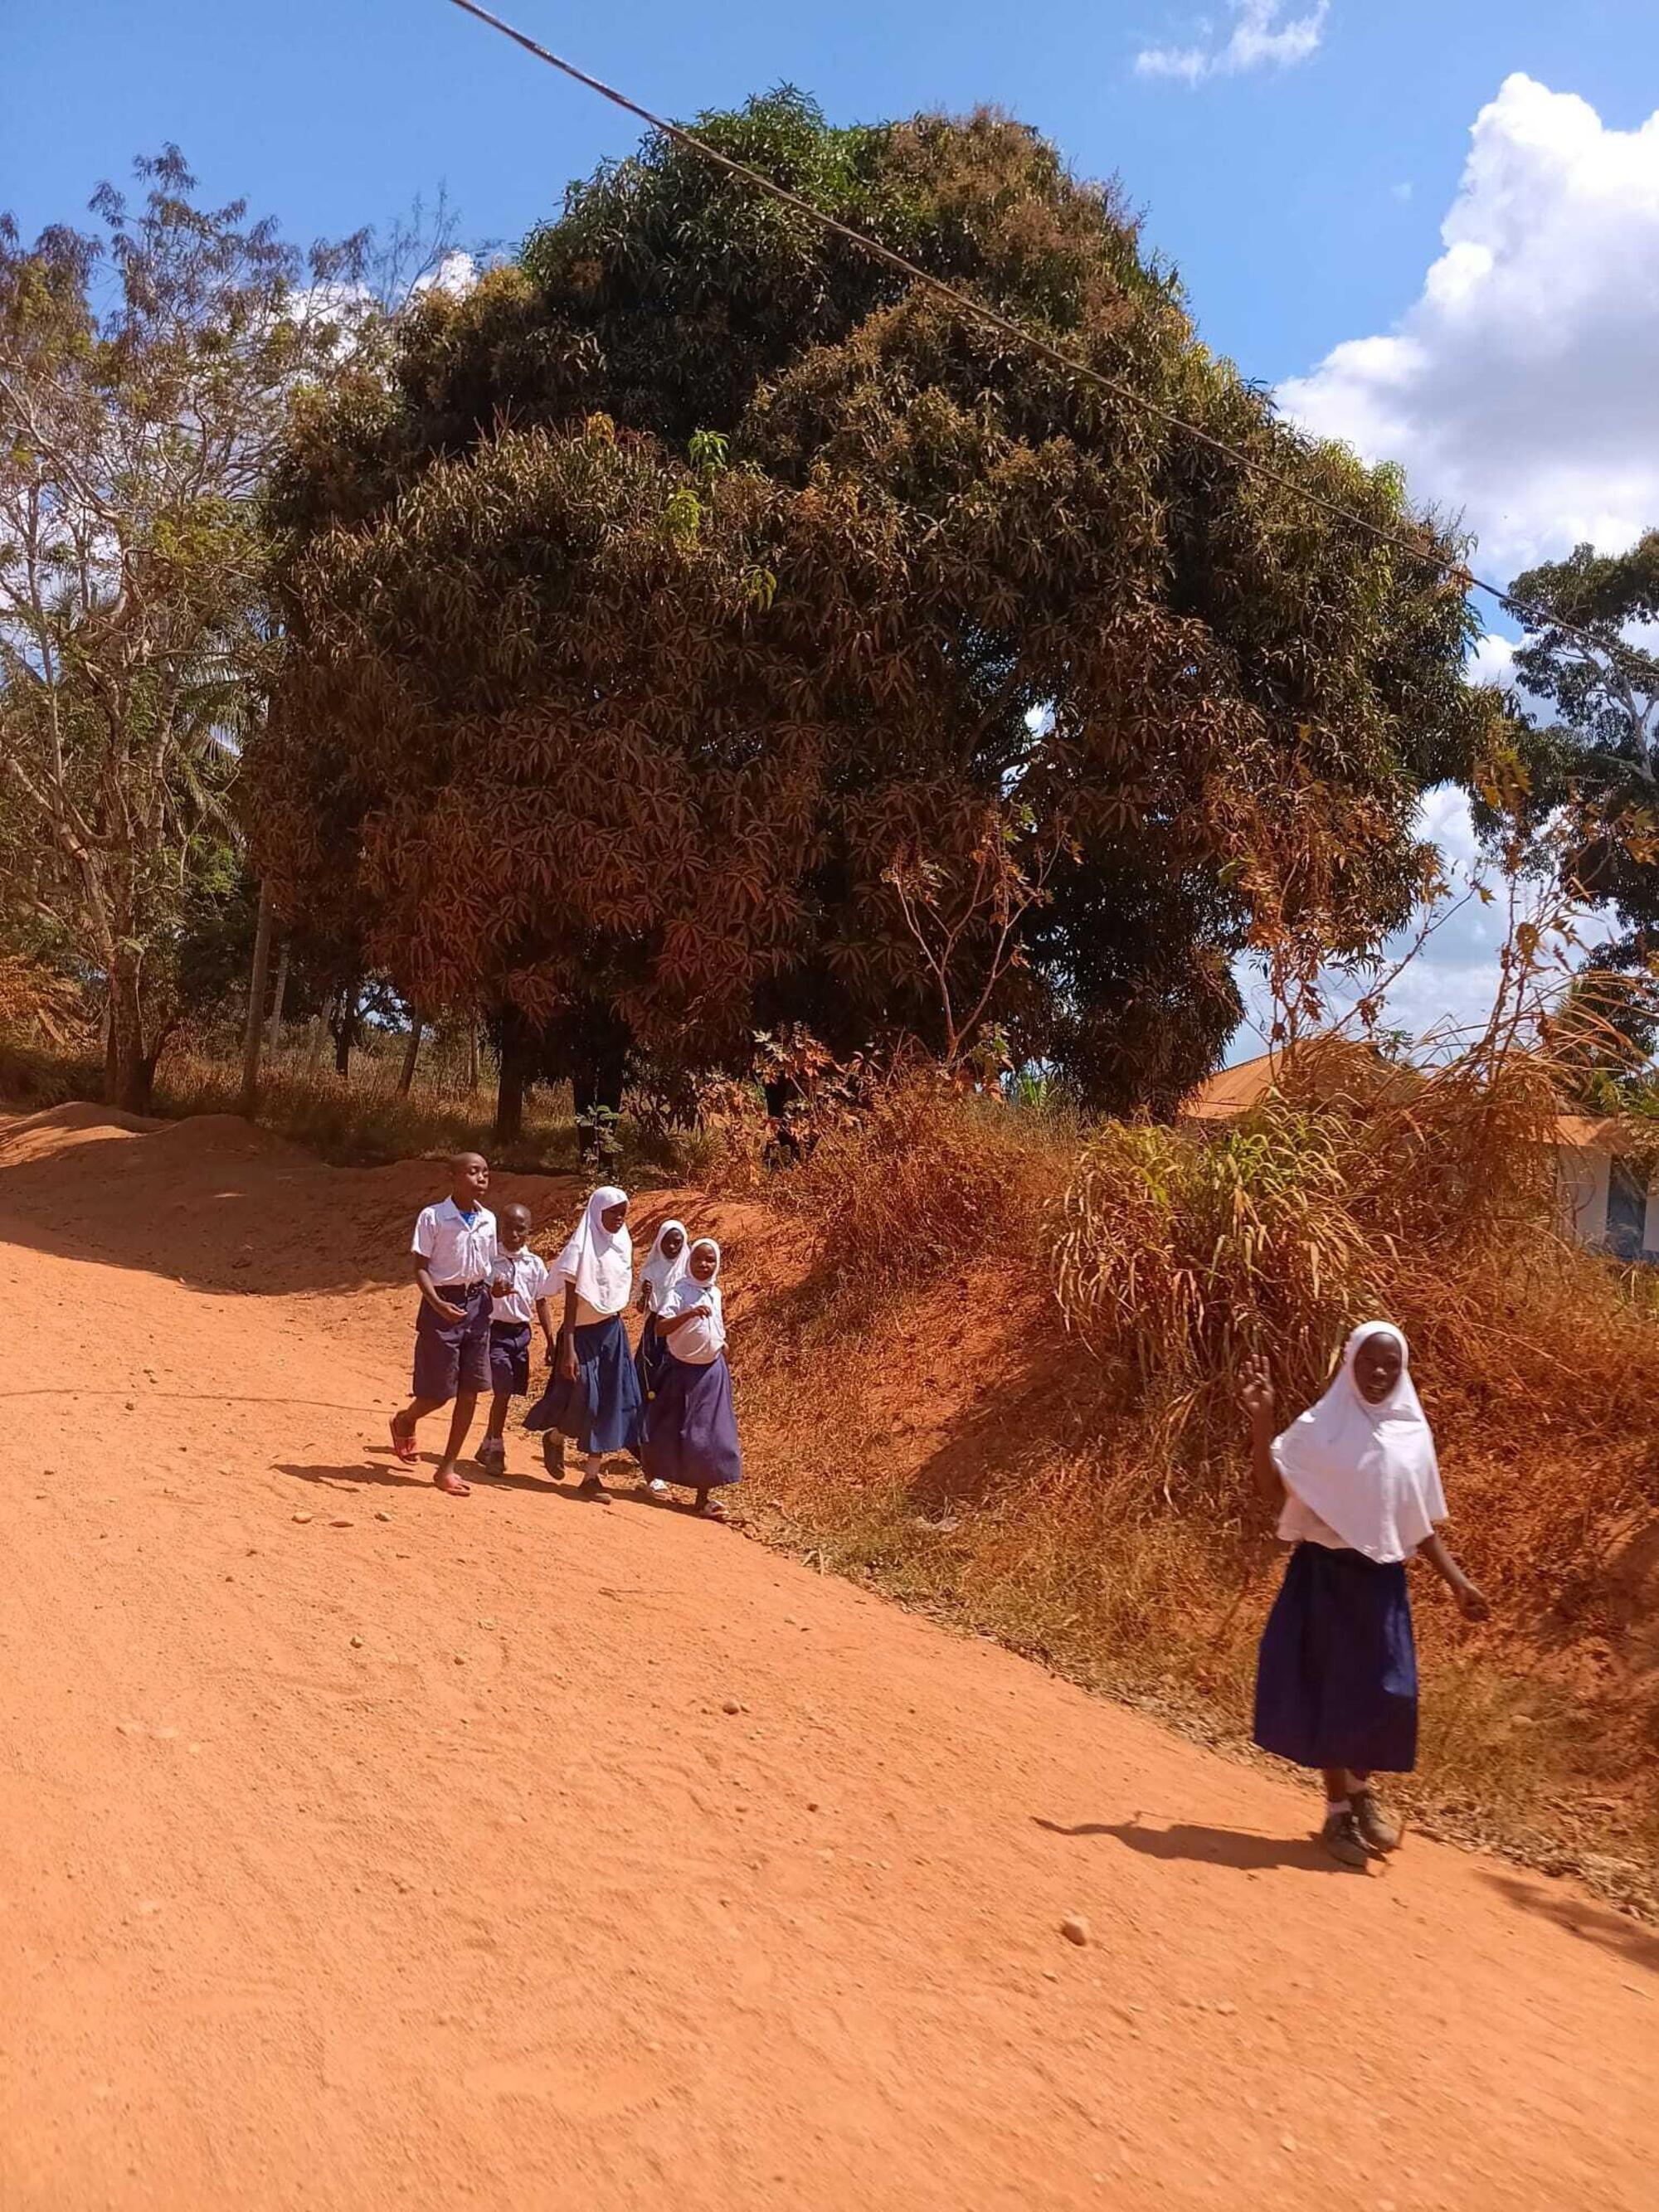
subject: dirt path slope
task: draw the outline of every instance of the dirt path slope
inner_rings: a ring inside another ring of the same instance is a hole
[[[54,1117],[0,1134],[0,1389],[10,1416],[0,1593],[0,2204],[24,2211],[432,2206],[1034,2211],[1076,2207],[1636,2208],[1651,2206],[1659,2159],[1659,1942],[1565,1888],[1422,1843],[1374,1879],[1327,1873],[1305,1844],[1307,1793],[1218,1759],[983,1644],[966,1644],[718,1529],[629,1503],[584,1508],[521,1472],[453,1504],[379,1448],[407,1348],[407,1298],[365,1262],[407,1182],[327,1171],[228,1127],[150,1132]],[[1059,1935],[1072,1911],[1091,1923],[1085,1948]]]

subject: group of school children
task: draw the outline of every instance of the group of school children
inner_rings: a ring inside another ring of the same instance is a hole
[[[638,1461],[652,1497],[690,1490],[696,1513],[723,1518],[716,1493],[741,1479],[741,1462],[726,1346],[719,1245],[711,1238],[691,1239],[678,1220],[662,1224],[641,1273],[636,1301],[644,1320],[637,1352],[630,1347],[624,1317],[635,1299],[628,1194],[611,1185],[597,1189],[550,1268],[529,1246],[533,1224],[527,1206],[509,1204],[498,1219],[484,1203],[490,1172],[482,1156],[466,1152],[452,1162],[450,1195],[418,1214],[411,1247],[421,1303],[416,1317],[412,1401],[391,1420],[391,1443],[400,1461],[413,1462],[417,1422],[447,1405],[453,1407],[448,1440],[434,1480],[449,1496],[470,1494],[459,1470],[480,1396],[489,1395],[490,1409],[477,1463],[489,1474],[506,1473],[506,1424],[514,1398],[529,1395],[533,1332],[539,1326],[550,1368],[546,1386],[524,1418],[526,1429],[542,1435],[548,1471],[562,1477],[565,1440],[574,1443],[581,1461],[580,1495],[604,1502],[603,1462],[623,1453]]]
[[[582,1494],[602,1498],[601,1462],[613,1453],[636,1456],[652,1494],[689,1488],[700,1512],[720,1515],[714,1493],[741,1477],[715,1244],[670,1219],[658,1231],[636,1294],[644,1322],[637,1352],[630,1352],[623,1316],[635,1297],[625,1192],[600,1188],[550,1270],[528,1248],[532,1218],[522,1205],[506,1206],[500,1224],[483,1204],[489,1167],[471,1153],[454,1161],[451,1196],[419,1215],[412,1243],[420,1294],[412,1402],[392,1420],[393,1449],[412,1461],[416,1423],[453,1399],[455,1412],[436,1484],[452,1495],[468,1492],[457,1470],[479,1394],[493,1394],[479,1464],[502,1472],[507,1407],[529,1389],[532,1316],[545,1340],[552,1375],[524,1424],[545,1437],[550,1469],[562,1474],[564,1438],[581,1453]],[[1322,1844],[1338,1865],[1363,1870],[1397,1849],[1401,1832],[1376,1793],[1374,1777],[1415,1766],[1419,1683],[1406,1568],[1420,1553],[1470,1620],[1485,1619],[1488,1605],[1437,1534],[1447,1512],[1432,1435],[1410,1374],[1406,1337],[1380,1321],[1353,1329],[1334,1379],[1318,1401],[1275,1436],[1275,1395],[1266,1361],[1255,1361],[1243,1383],[1255,1485],[1291,1555],[1260,1644],[1254,1735],[1260,1747],[1322,1774],[1326,1795]]]

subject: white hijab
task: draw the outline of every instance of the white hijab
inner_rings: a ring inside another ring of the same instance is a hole
[[[673,1356],[690,1364],[709,1364],[720,1355],[726,1341],[720,1292],[717,1282],[720,1260],[720,1247],[714,1240],[702,1237],[688,1249],[686,1271],[674,1285],[667,1313],[686,1312],[702,1304],[710,1309],[708,1317],[690,1322],[673,1333],[668,1340]],[[714,1252],[716,1273],[707,1282],[701,1282],[690,1270],[690,1255],[701,1249]]]
[[[684,1274],[689,1264],[689,1240],[684,1224],[671,1218],[661,1224],[641,1272],[641,1285],[647,1289],[649,1310],[659,1314],[664,1310],[672,1290]],[[682,1241],[678,1253],[672,1259],[662,1250],[663,1243],[670,1231],[678,1230]]]
[[[604,1315],[620,1313],[627,1306],[632,1288],[632,1241],[626,1224],[615,1232],[606,1231],[602,1218],[606,1210],[626,1201],[626,1192],[608,1185],[597,1189],[588,1200],[580,1223],[560,1254],[551,1273],[558,1282],[572,1285],[589,1307]]]
[[[1288,1490],[1349,1547],[1381,1564],[1407,1559],[1447,1514],[1432,1436],[1409,1374],[1407,1340],[1393,1324],[1372,1322],[1354,1328],[1346,1345],[1340,1370],[1321,1399],[1282,1432],[1273,1445],[1273,1460]],[[1365,1400],[1354,1376],[1354,1361],[1360,1345],[1376,1334],[1392,1338],[1401,1350],[1401,1374],[1389,1397],[1376,1405]]]

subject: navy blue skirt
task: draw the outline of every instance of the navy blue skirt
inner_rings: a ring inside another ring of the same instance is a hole
[[[741,1452],[736,1426],[730,1372],[724,1352],[707,1364],[682,1361],[665,1347],[662,1376],[645,1415],[641,1457],[647,1477],[703,1491],[733,1484],[741,1480]]]
[[[560,1376],[556,1357],[553,1375],[541,1397],[526,1415],[525,1427],[534,1433],[554,1428],[575,1441],[583,1454],[637,1453],[641,1405],[641,1390],[623,1319],[617,1315],[598,1323],[576,1328],[574,1334],[577,1374],[573,1382]]]
[[[661,1387],[666,1364],[672,1356],[666,1341],[659,1333],[654,1313],[646,1320],[635,1355],[635,1365],[642,1398],[647,1403]]]
[[[1405,1564],[1376,1564],[1358,1553],[1304,1541],[1293,1549],[1260,1644],[1255,1691],[1254,1741],[1266,1750],[1307,1767],[1406,1772],[1415,1766],[1418,1723],[1418,1676]]]

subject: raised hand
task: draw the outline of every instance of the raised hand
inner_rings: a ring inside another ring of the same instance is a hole
[[[1253,1425],[1265,1426],[1271,1425],[1275,1411],[1275,1395],[1269,1367],[1264,1357],[1255,1354],[1245,1364],[1239,1388],[1239,1401]]]

